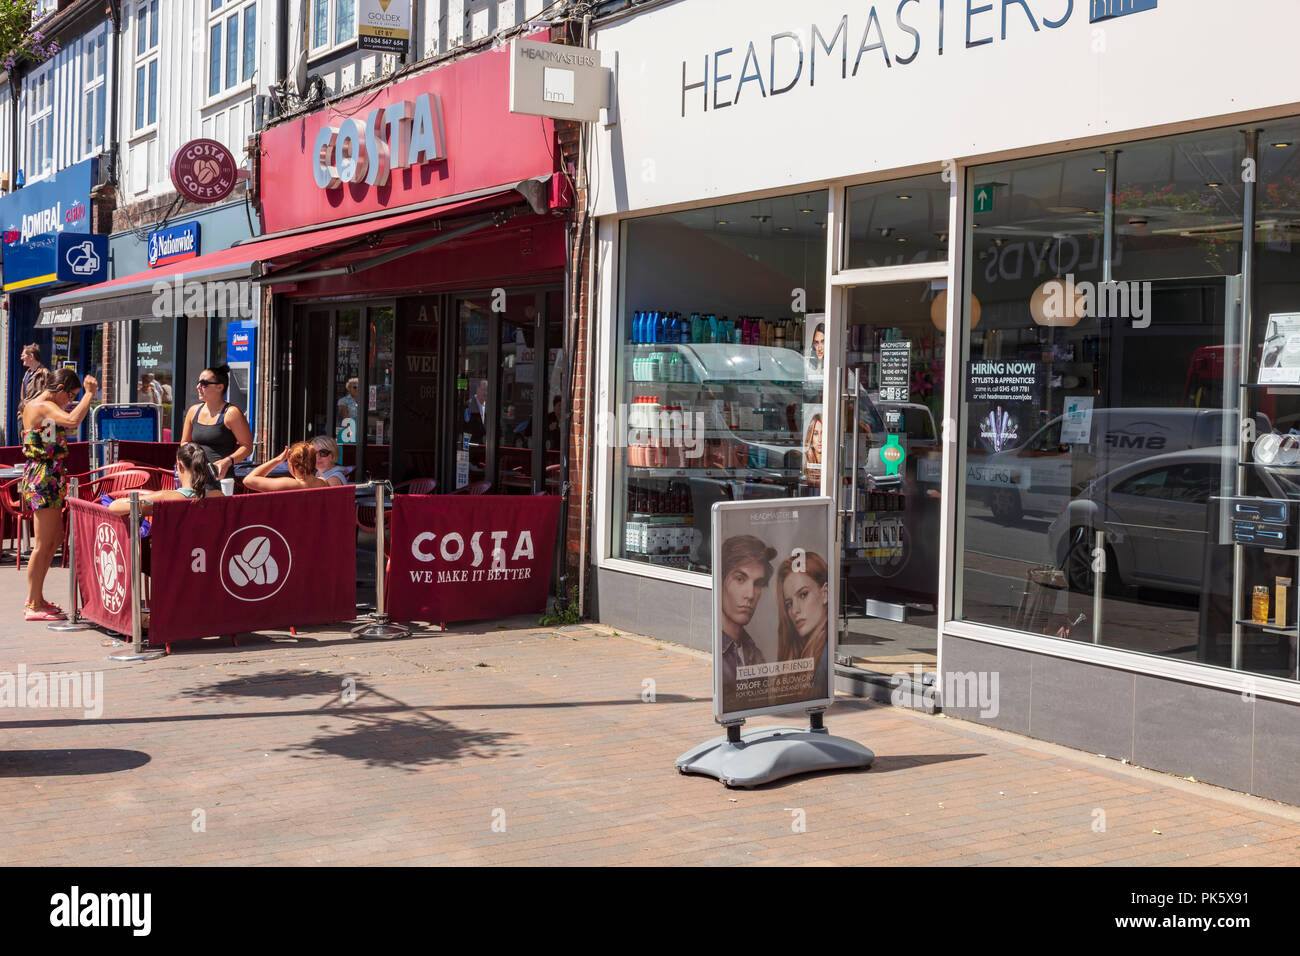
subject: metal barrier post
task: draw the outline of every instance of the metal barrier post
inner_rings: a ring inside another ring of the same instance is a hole
[[[130,562],[132,637],[132,647],[130,651],[110,654],[108,659],[123,661],[139,661],[155,659],[164,655],[159,649],[146,651],[143,647],[143,627],[141,597],[141,578],[140,495],[138,491],[131,491],[130,496]]]
[[[66,565],[70,568],[69,620],[47,624],[47,628],[54,631],[82,631],[91,629],[92,625],[82,620],[79,615],[78,588],[76,563],[75,524],[70,506],[68,512],[69,527],[67,537]],[[69,493],[71,501],[79,497],[79,479],[74,477],[70,481]]]
[[[410,635],[410,630],[404,626],[390,623],[386,609],[386,571],[385,550],[386,524],[384,506],[384,482],[375,482],[376,506],[376,612],[373,622],[354,632],[358,639],[383,640]]]

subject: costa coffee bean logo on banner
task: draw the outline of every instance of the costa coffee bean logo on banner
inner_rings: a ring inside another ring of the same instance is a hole
[[[238,168],[233,155],[224,145],[212,139],[197,139],[187,143],[178,149],[171,161],[170,172],[172,183],[184,198],[197,203],[211,203],[223,200],[233,191],[238,179]]]
[[[285,539],[277,530],[264,525],[252,525],[239,529],[230,536],[222,552],[219,565],[222,584],[227,593],[239,600],[251,602],[264,601],[279,592],[289,578],[292,562],[291,552]]]
[[[106,523],[99,523],[95,532],[94,568],[104,608],[111,614],[117,614],[122,610],[126,597],[127,568],[124,551],[115,528]]]

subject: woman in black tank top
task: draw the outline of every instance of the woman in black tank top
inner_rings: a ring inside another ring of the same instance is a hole
[[[197,390],[201,401],[187,410],[181,442],[193,442],[203,449],[217,481],[230,475],[234,464],[248,457],[252,449],[251,431],[244,415],[240,409],[224,400],[229,380],[229,366],[222,366],[217,368],[204,370],[197,383]],[[217,490],[220,486],[210,479],[207,490]]]

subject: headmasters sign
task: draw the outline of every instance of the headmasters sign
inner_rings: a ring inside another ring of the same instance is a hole
[[[1300,5],[1291,0],[1254,0],[1249,6],[1208,0],[1149,3],[1072,0],[888,0],[861,3],[833,0],[713,0],[663,5],[602,24],[592,35],[605,63],[617,66],[618,126],[594,129],[592,144],[594,213],[599,216],[701,202],[922,166],[936,171],[944,161],[963,162],[1009,151],[1100,136],[1119,138],[1204,117],[1231,116],[1300,102],[1300,73],[1287,65],[1295,56],[1284,37],[1300,29]],[[1252,70],[1231,75],[1200,69],[1232,49],[1250,49]],[[1151,96],[1151,77],[1177,77]],[[937,115],[942,122],[916,122]]]
[[[600,111],[610,105],[610,87],[612,71],[601,66],[600,54],[590,49],[516,38],[511,44],[510,113],[546,116],[551,118],[595,122],[600,118]]]

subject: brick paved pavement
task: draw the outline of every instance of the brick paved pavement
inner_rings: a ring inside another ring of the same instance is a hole
[[[237,648],[215,642],[150,664],[111,663],[99,631],[59,634],[20,620],[21,580],[11,567],[0,571],[0,670],[103,670],[105,703],[99,720],[68,710],[0,709],[0,802],[6,821],[0,863],[85,864],[806,864],[1285,864],[1300,861],[1300,810],[1147,771],[967,723],[846,699],[827,718],[833,732],[864,741],[879,754],[871,771],[797,778],[754,791],[728,791],[711,778],[679,776],[672,763],[682,751],[712,735],[709,659],[695,652],[584,628],[561,633],[519,618],[389,643],[363,643],[327,630],[267,637]],[[642,703],[642,681],[655,680],[657,701]],[[805,811],[806,833],[793,832],[794,808]],[[67,593],[56,569],[49,594]]]

